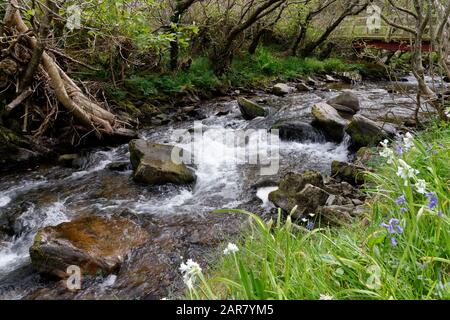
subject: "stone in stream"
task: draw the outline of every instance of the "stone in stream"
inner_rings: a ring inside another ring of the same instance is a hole
[[[130,162],[126,161],[116,161],[118,162],[113,162],[107,165],[106,169],[113,171],[122,172],[131,169],[131,165]]]
[[[267,112],[263,107],[256,103],[248,99],[241,97],[240,96],[237,100],[242,116],[247,120],[251,120],[258,117],[263,117],[267,116]]]
[[[349,122],[345,119],[340,116],[336,109],[326,103],[321,102],[314,105],[312,109],[312,113],[314,117],[313,126],[319,129],[324,133],[327,138],[336,142],[341,142],[344,137],[344,130]]]
[[[269,200],[277,207],[283,209],[285,213],[290,213],[296,205],[298,209],[292,214],[293,218],[298,219],[305,217],[309,214],[320,213],[320,209],[324,207],[343,206],[350,206],[354,207],[355,202],[361,203],[366,198],[360,191],[349,184],[345,182],[339,182],[332,178],[324,179],[320,173],[312,171],[308,171],[301,174],[293,173],[289,173],[279,181],[279,189],[269,194]],[[330,212],[326,211],[327,215]]]
[[[133,177],[135,181],[151,184],[159,185],[168,183],[181,184],[188,184],[194,182],[196,179],[195,175],[182,163],[175,163],[172,157],[173,153],[181,158],[186,151],[174,146],[158,144],[139,139],[137,140],[132,140],[129,145],[131,163],[133,168]]]
[[[351,92],[347,91],[343,93],[327,101],[329,102],[326,102],[337,110],[344,113],[350,114],[354,114],[360,111],[360,103],[359,99],[356,95]]]
[[[343,81],[350,84],[355,83],[361,82],[362,81],[362,77],[360,73],[356,71],[352,71],[348,72],[342,72],[337,74],[338,77]]]
[[[333,161],[331,166],[332,172],[332,176],[347,182],[353,185],[360,185],[364,184],[364,177],[366,169],[360,166],[350,163],[337,161]]]
[[[302,92],[306,92],[313,91],[314,89],[303,82],[299,82],[301,83],[298,83],[296,87],[298,91]]]
[[[58,157],[58,163],[66,167],[74,168],[81,167],[77,164],[80,162],[80,155],[76,154],[64,154]]]
[[[114,216],[110,218],[105,218],[94,216],[88,216],[54,226],[50,226],[39,230],[29,251],[33,267],[41,274],[58,278],[65,278],[67,268],[72,265],[80,267],[82,274],[96,275],[100,272],[108,274],[117,271],[127,255],[131,250],[143,244],[149,240],[149,234],[137,224],[125,218]]]
[[[304,142],[302,141],[319,142],[324,141],[324,137],[322,133],[312,126],[311,124],[299,121],[291,120],[285,121],[280,121],[273,125],[271,129],[275,129],[279,130],[280,138],[282,140]]]
[[[289,213],[297,204],[299,207],[295,215],[297,216],[307,209],[311,208],[312,203],[298,203],[297,199],[301,200],[307,197],[306,195],[316,198],[310,194],[316,193],[320,196],[317,198],[322,198],[322,194],[321,189],[324,185],[323,178],[320,173],[312,171],[307,171],[301,174],[291,173],[286,174],[283,179],[280,180],[279,185],[279,189],[270,193],[269,196],[269,200],[278,207]],[[321,204],[322,206],[327,199]]]
[[[278,96],[283,96],[294,92],[295,90],[296,89],[292,87],[282,83],[278,83],[274,85],[272,89],[272,93]]]
[[[352,143],[353,147],[358,148],[369,146],[376,146],[379,142],[383,140],[394,136],[396,132],[392,125],[379,123],[369,119],[359,114],[356,114],[345,130],[352,138]]]

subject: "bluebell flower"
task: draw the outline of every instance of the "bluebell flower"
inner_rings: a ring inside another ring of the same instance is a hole
[[[403,150],[402,146],[398,145],[395,147],[395,151],[398,155],[402,155],[404,152],[404,148]]]
[[[427,196],[429,201],[428,207],[431,211],[432,210],[438,206],[439,202],[439,201],[435,193],[434,192],[430,192],[425,195]]]
[[[441,211],[440,210],[437,214],[439,217],[443,217],[444,215],[445,214]]]
[[[391,245],[393,246],[397,246],[398,242],[397,241],[393,236],[390,240],[391,240]]]
[[[307,229],[309,230],[313,230],[315,226],[315,223],[313,221],[309,221],[306,226]]]
[[[404,213],[408,211],[408,209],[404,207],[401,207],[400,210],[401,213]]]
[[[395,201],[397,205],[402,205],[406,202],[406,198],[405,195],[400,196],[396,201]]]
[[[401,222],[397,219],[395,218],[391,218],[388,223],[384,223],[384,222],[380,225],[385,228],[386,228],[391,235],[398,234],[402,234],[404,230],[403,229],[399,224]],[[390,236],[392,237],[390,238],[392,246],[397,246],[397,241],[394,236]]]

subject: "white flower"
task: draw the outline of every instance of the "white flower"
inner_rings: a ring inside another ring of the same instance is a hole
[[[182,262],[179,269],[181,272],[183,276],[183,280],[186,286],[190,289],[192,289],[196,276],[197,276],[202,273],[202,270],[199,264],[195,262],[191,259],[188,259],[186,263]]]
[[[387,163],[389,164],[393,164],[394,162],[394,153],[392,149],[390,148],[389,147],[389,142],[387,139],[381,142],[380,143],[383,148],[383,150],[379,153],[381,157],[387,158]]]
[[[381,146],[384,148],[388,148],[389,142],[386,138],[384,141],[380,142]]]
[[[380,152],[380,156],[387,158],[387,163],[389,164],[393,164],[394,162],[394,153],[392,149],[388,148],[384,148],[383,151]]]
[[[318,299],[323,300],[334,300],[334,297],[329,295],[320,294],[320,298]]]
[[[405,151],[407,151],[411,149],[415,146],[414,143],[414,138],[412,134],[408,132],[407,134],[406,132],[404,139],[403,137],[404,147]]]
[[[409,185],[408,184],[408,180],[411,178],[413,178],[420,172],[407,164],[404,160],[400,159],[399,158],[399,163],[398,167],[397,176],[401,177],[405,182],[405,186]]]
[[[426,186],[426,181],[422,179],[418,179],[417,183],[416,184],[416,189],[418,193],[422,194],[426,194],[427,191],[426,190],[427,184]]]
[[[239,251],[239,247],[238,249],[237,245],[233,244],[234,243],[229,243],[226,249],[223,251],[224,255],[226,255],[236,253]]]

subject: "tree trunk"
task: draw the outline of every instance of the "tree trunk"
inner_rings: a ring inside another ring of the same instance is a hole
[[[268,31],[268,30],[264,28],[257,32],[257,33],[253,39],[249,47],[248,51],[250,55],[256,54],[255,53],[261,39]]]

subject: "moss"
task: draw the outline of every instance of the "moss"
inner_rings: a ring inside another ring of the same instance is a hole
[[[256,103],[247,99],[240,97],[238,100],[239,107],[244,117],[245,118],[249,120],[253,119],[257,117],[263,117],[267,116],[267,111],[262,107]]]

